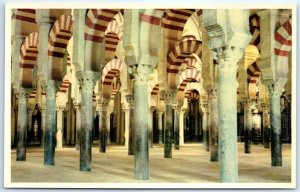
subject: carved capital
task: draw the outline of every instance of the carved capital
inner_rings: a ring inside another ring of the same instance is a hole
[[[171,106],[175,104],[177,104],[177,90],[166,90],[164,93],[164,94],[166,105],[171,105]]]
[[[266,86],[268,86],[268,90],[271,97],[280,97],[284,91],[285,90],[284,87],[287,81],[287,79],[285,78],[279,78],[275,84],[270,84]]]
[[[58,105],[57,107],[56,105],[56,110],[58,113],[62,113],[65,109],[65,107],[60,105]]]
[[[17,96],[18,100],[18,104],[26,104],[27,102],[28,97],[30,92],[30,90],[24,88],[20,88],[19,91],[16,96]]]
[[[81,91],[84,92],[92,92],[95,85],[95,82],[93,78],[88,77],[84,77],[81,79],[79,79],[79,83],[81,87]]]
[[[129,107],[132,108],[134,107],[134,100],[133,95],[126,95],[125,97]]]
[[[173,104],[172,107],[174,109],[175,113],[179,113],[182,106],[181,106],[177,104]]]
[[[81,110],[81,104],[75,104],[73,105],[76,112],[77,112]]]

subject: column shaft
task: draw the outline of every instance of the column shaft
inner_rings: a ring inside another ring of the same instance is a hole
[[[244,109],[244,152],[247,153],[251,153],[251,137],[252,121],[252,115],[250,106],[247,106],[247,104],[245,104]]]
[[[19,91],[18,114],[18,119],[17,138],[17,151],[16,160],[19,161],[25,161],[26,159],[26,150],[27,130],[27,107],[28,103],[26,91],[25,90],[21,88]]]
[[[99,121],[99,152],[105,153],[106,151],[107,138],[108,134],[107,121],[107,102],[103,102],[100,104]]]
[[[81,112],[80,105],[77,105],[76,108],[76,150],[79,150],[80,148],[80,140],[81,124]]]
[[[151,149],[153,146],[153,110],[155,110],[150,107],[149,111],[148,112],[148,138],[149,136],[148,141],[148,145]]]
[[[41,141],[41,145],[44,146],[45,131],[46,123],[46,112],[45,108],[43,108],[41,109],[42,119],[42,123],[41,121],[42,125],[42,134]]]
[[[180,144],[180,132],[179,134],[180,130],[179,131],[180,127],[179,129],[180,124],[179,126],[180,112],[180,108],[182,107],[177,106],[175,107],[174,108],[174,149],[177,149],[178,151]]]
[[[46,93],[46,126],[44,140],[44,164],[47,165],[54,165],[55,163],[55,145],[56,141],[55,137],[56,125],[56,92],[57,86],[55,81],[51,80],[49,80],[47,84]]]
[[[166,104],[165,114],[164,119],[164,157],[167,158],[172,158],[172,133],[173,121],[172,117],[173,113],[173,107],[172,107],[175,102],[176,94],[177,91],[175,90],[167,90],[165,94]]]
[[[219,139],[218,132],[219,134],[219,129],[218,125],[219,125],[218,121],[219,117],[218,108],[219,107],[218,103],[217,94],[215,90],[214,90],[211,96],[210,103],[210,161],[214,162],[218,162],[219,158],[219,149],[218,142],[219,144]],[[220,101],[219,102],[220,104]]]
[[[130,109],[126,107],[126,108],[123,109],[125,114],[125,131],[124,135],[125,139],[125,147],[129,148],[129,134],[130,118],[130,113],[129,115]]]
[[[163,123],[162,118],[163,112],[159,111],[158,116],[158,125],[159,139],[158,143],[160,144],[164,143],[162,141],[162,135]]]
[[[269,129],[270,131],[269,126],[269,119],[268,108],[264,107],[263,110],[263,140],[264,148],[269,148]]]
[[[58,108],[57,113],[57,126],[56,141],[57,141],[56,144],[56,149],[62,149],[63,145],[63,108]]]
[[[203,143],[205,147],[206,151],[209,151],[209,136],[208,121],[207,109],[203,109],[202,123],[203,131]]]
[[[182,146],[184,145],[184,123],[185,123],[184,121],[185,111],[183,110],[180,111],[179,124],[179,145]]]
[[[135,129],[134,122],[135,124],[134,115],[134,111],[133,104],[131,104],[130,107],[130,119],[129,124],[130,122],[129,127],[129,142],[128,155],[134,155],[135,149],[134,134],[134,127]],[[133,102],[132,100],[131,102]]]

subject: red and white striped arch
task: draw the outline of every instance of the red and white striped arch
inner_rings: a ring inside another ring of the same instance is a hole
[[[117,22],[114,18],[108,25],[108,26],[105,32],[105,46],[106,56],[106,60],[109,61],[115,57],[115,52],[118,44],[120,40],[122,40],[123,33],[119,27]]]
[[[292,29],[291,20],[287,20],[284,24],[281,25],[275,33],[275,45],[274,52],[276,56],[281,56],[286,57],[288,56],[290,51],[291,51],[292,45]]]
[[[120,82],[116,82],[112,84],[112,89],[111,87],[112,90],[111,95],[111,99],[114,99],[116,95],[119,91],[121,87],[121,83]]]
[[[97,43],[102,43],[104,38],[105,32],[109,24],[116,14],[122,10],[120,9],[89,9],[86,18],[85,22],[86,26],[85,31],[85,40],[91,41]]]
[[[20,75],[20,79],[23,87],[32,87],[33,75],[33,68],[35,67],[38,53],[38,48],[37,50],[38,42],[38,33],[30,33],[25,39],[21,47],[20,52],[19,61],[21,74]]]
[[[17,9],[13,15],[12,14],[12,19],[14,19],[27,22],[32,23],[36,23],[36,13],[35,9]]]
[[[157,81],[153,80],[151,81],[150,81],[148,85],[149,99],[149,106],[156,106],[157,104],[157,98],[159,91],[159,85]]]
[[[186,91],[185,98],[187,98],[188,101],[197,100],[199,100],[200,96],[199,92],[197,90],[194,89]]]
[[[183,63],[186,64],[187,68],[187,69],[191,69],[196,68],[197,62],[196,58],[192,55],[186,58],[185,59]]]
[[[64,63],[64,59],[66,55],[66,48],[70,39],[72,36],[72,19],[71,15],[61,15],[56,21],[51,29],[49,36],[49,43],[48,50],[49,60],[51,68],[51,78],[55,80],[59,80],[59,81],[63,80],[65,68]]]
[[[59,90],[59,92],[63,93],[67,93],[70,85],[72,83],[68,80],[64,80],[61,84]]]
[[[260,78],[261,72],[257,64],[257,62],[254,62],[253,64],[248,67],[247,72],[248,91],[249,95],[250,98],[255,99],[256,97],[256,88]]]
[[[28,98],[31,99],[35,99],[36,98],[37,90],[35,89],[33,89]]]
[[[195,69],[188,69],[184,71],[179,75],[179,82],[178,91],[184,92],[184,90],[185,90],[188,83],[191,82],[196,82],[200,83],[201,79],[201,73]]]
[[[252,35],[252,39],[250,43],[250,44],[255,45],[260,51],[260,19],[258,15],[256,14],[252,14],[254,15],[250,16],[249,20],[250,28],[250,32]]]

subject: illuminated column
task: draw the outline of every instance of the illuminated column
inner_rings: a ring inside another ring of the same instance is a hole
[[[184,120],[186,109],[182,109],[180,110],[179,123],[179,145],[182,146],[184,145],[184,130],[185,118]]]
[[[106,151],[107,137],[108,133],[107,126],[107,113],[108,101],[104,99],[103,99],[99,105],[99,110],[98,108],[99,114],[99,152],[105,153]]]
[[[129,148],[129,134],[130,118],[130,109],[128,104],[123,104],[122,107],[123,112],[124,110],[125,116],[125,131],[124,135],[125,141],[125,147],[128,148]]]
[[[219,139],[218,135],[219,131],[218,116],[219,118],[218,111],[218,99],[217,90],[215,89],[213,89],[209,95],[210,103],[209,101],[210,107],[210,116],[209,114],[210,120],[210,128],[209,132],[210,140],[210,161],[215,162],[216,162],[219,160],[219,156],[218,152],[219,148],[218,143],[219,143]]]
[[[159,139],[158,143],[160,144],[164,143],[162,141],[162,135],[163,123],[162,114],[163,116],[163,111],[160,111],[159,109],[158,114],[158,127],[159,135]]]
[[[80,140],[81,124],[81,108],[80,104],[75,104],[74,107],[76,111],[76,150],[79,150],[80,148]]]
[[[56,149],[62,149],[63,145],[63,115],[64,107],[62,106],[57,106],[57,124],[56,141]]]
[[[203,136],[203,143],[205,147],[206,151],[209,151],[209,135],[208,118],[208,104],[203,104],[201,105],[202,115],[202,120]]]
[[[270,110],[268,105],[264,104],[262,107],[263,113],[263,140],[264,148],[269,148],[269,141],[270,125],[269,110]]]

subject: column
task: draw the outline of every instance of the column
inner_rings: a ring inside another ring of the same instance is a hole
[[[76,104],[74,105],[76,112],[76,150],[79,150],[80,148],[80,140],[81,124],[81,106],[80,104]]]
[[[206,104],[202,104],[202,121],[203,137],[203,143],[206,150],[207,151],[209,151],[209,137],[208,116],[208,105]]]
[[[248,100],[244,101],[244,152],[247,153],[251,153],[251,136],[252,122],[253,116],[252,118],[251,108],[252,102],[249,98]]]
[[[163,118],[162,120],[163,111],[158,111],[158,127],[159,135],[159,139],[158,143],[160,144],[164,143],[162,141],[162,134],[163,124],[163,120],[162,122]]]
[[[177,94],[177,90],[166,90],[165,93],[165,97],[166,105],[164,123],[164,157],[167,158],[172,158],[172,129],[173,123],[172,119],[173,111],[173,104],[175,104]]]
[[[107,111],[108,101],[103,99],[99,105],[99,152],[105,153],[106,151],[107,137],[108,133],[107,126]]]
[[[270,130],[269,126],[270,128],[269,115],[269,109],[268,105],[263,105],[262,108],[263,112],[263,116],[262,120],[263,118],[262,124],[263,122],[263,140],[264,148],[269,148],[269,134]]]
[[[41,120],[42,126],[41,124],[42,132],[41,141],[41,145],[44,146],[44,140],[45,136],[44,138],[45,133],[46,121],[46,110],[45,106],[41,106],[40,111],[41,109],[41,114],[42,118]]]
[[[178,105],[173,105],[174,113],[174,149],[179,150],[180,142],[180,133],[179,129],[180,125],[179,126],[180,122],[179,123],[180,116],[180,112],[181,106],[177,104]]]
[[[106,144],[109,145],[111,144],[110,136],[110,132],[111,124],[110,117],[113,111],[114,107],[113,106],[109,106],[107,107],[106,120],[106,125],[107,135]],[[114,118],[116,118],[115,116]],[[118,133],[118,130],[117,131]]]
[[[271,84],[269,87],[268,85],[269,90],[270,102],[270,112],[271,132],[271,154],[272,166],[282,166],[282,152],[281,133],[281,112],[280,107],[281,109],[280,102],[280,98],[282,93],[280,90],[276,90]]]
[[[20,88],[19,90],[18,97],[18,119],[17,138],[17,151],[16,160],[19,161],[25,161],[26,159],[26,150],[27,130],[27,114],[28,96],[28,92],[24,88]]]
[[[56,141],[56,149],[62,149],[63,145],[63,115],[64,107],[62,106],[57,106],[57,124]]]
[[[185,117],[184,119],[185,115],[186,109],[182,109],[180,110],[179,123],[179,145],[182,146],[184,145],[184,131]]]
[[[55,141],[56,121],[56,92],[58,88],[58,84],[56,81],[52,80],[48,80],[48,81],[44,88],[46,88],[46,126],[44,138],[44,164],[47,165],[54,165],[55,163]]]
[[[154,105],[153,107],[152,105],[148,110],[148,145],[151,149],[153,146],[153,113],[155,109]]]
[[[210,131],[209,129],[210,137],[210,161],[214,162],[218,162],[219,158],[219,153],[218,148],[219,150],[218,142],[219,144],[219,137],[218,135],[219,131],[219,127],[217,126],[221,125],[218,123],[219,118],[218,111],[218,99],[217,90],[215,87],[211,92],[209,96],[210,101],[209,105],[210,103]]]
[[[82,79],[81,80],[81,88],[82,86],[81,95],[81,121],[80,142],[80,171],[91,171],[92,167],[91,163],[92,155],[91,151],[92,147],[92,128],[93,122],[92,118],[93,114],[93,100],[92,96],[93,92],[93,88],[95,83],[92,78],[86,77]]]
[[[134,100],[132,95],[126,95],[126,100],[128,104],[130,109],[129,114],[129,140],[128,155],[134,155],[135,148],[134,145]]]
[[[28,132],[29,136],[28,134],[27,138],[29,141],[29,143],[32,143],[33,141],[33,133],[34,135],[33,131],[32,127],[33,129],[32,122],[32,117],[34,109],[35,106],[32,106],[32,105],[28,107]]]
[[[125,147],[128,148],[129,148],[129,134],[130,118],[130,109],[128,104],[123,104],[122,109],[124,111],[125,115],[125,131],[124,135],[125,139]]]
[[[147,83],[149,71],[149,67],[145,65],[139,65],[136,70],[134,74],[133,86],[134,88],[134,105],[135,109],[133,114],[134,116],[134,171],[134,175],[135,179],[140,180],[144,180],[149,179],[149,159],[148,154],[149,156],[148,145],[148,88],[148,83]]]

